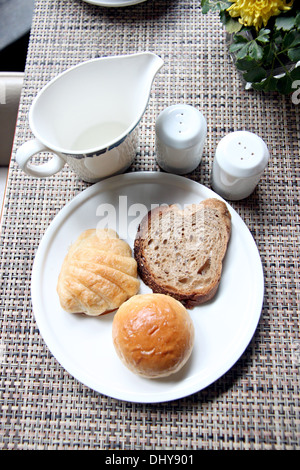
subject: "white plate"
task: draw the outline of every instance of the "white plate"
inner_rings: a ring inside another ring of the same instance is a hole
[[[82,0],[85,2],[90,4],[108,7],[121,7],[133,5],[145,2],[147,0]]]
[[[201,390],[215,381],[228,371],[240,357],[250,342],[259,321],[263,301],[264,283],[262,265],[256,245],[247,227],[235,210],[228,206],[232,216],[232,233],[223,268],[222,278],[217,295],[211,302],[190,310],[196,333],[194,348],[190,360],[179,373],[164,379],[149,380],[133,374],[121,363],[115,352],[111,337],[113,313],[95,318],[66,313],[60,306],[56,290],[56,285],[62,262],[71,243],[86,229],[104,226],[108,220],[111,227],[117,229],[120,237],[126,239],[132,248],[137,227],[144,210],[150,209],[152,204],[166,204],[177,203],[181,207],[211,197],[220,197],[203,185],[183,177],[160,172],[138,172],[115,176],[91,186],[78,195],[59,212],[50,225],[41,241],[35,259],[32,276],[32,298],[34,313],[40,332],[53,355],[68,372],[81,382],[94,390],[111,397],[132,402],[149,403],[168,401],[181,398]],[[142,282],[140,293],[152,292]]]

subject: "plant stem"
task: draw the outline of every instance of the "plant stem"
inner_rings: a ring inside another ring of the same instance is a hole
[[[278,61],[284,70],[286,74],[287,75],[289,76],[290,74],[288,69],[286,69],[285,65],[283,63],[278,57],[279,54],[276,56]]]

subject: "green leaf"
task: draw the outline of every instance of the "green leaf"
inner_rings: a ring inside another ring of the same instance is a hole
[[[275,77],[271,76],[266,79],[267,80],[262,80],[261,82],[257,83],[252,83],[252,88],[256,90],[268,92],[276,91],[277,89],[277,80]]]
[[[264,68],[259,66],[257,67],[256,67],[251,70],[243,75],[244,79],[248,82],[252,83],[253,82],[259,82],[265,78],[266,78],[266,72]]]
[[[219,10],[220,11],[224,11],[228,9],[232,4],[232,2],[226,1],[213,1],[214,4],[215,2],[215,8]]]
[[[298,47],[296,48],[290,49],[287,54],[291,61],[295,62],[300,61],[300,47]]]
[[[245,43],[234,43],[230,45],[229,52],[233,53],[235,54],[237,58],[241,58],[245,57],[248,53],[250,45],[251,44],[247,42]]]
[[[277,87],[277,81],[278,81],[275,77],[271,76],[270,76],[265,80],[264,85],[264,90],[269,92],[276,91]]]
[[[290,72],[290,75],[293,81],[300,80],[300,66],[296,67]]]
[[[245,45],[245,44],[237,43],[233,43],[235,44],[231,44],[229,48],[229,52],[234,53],[242,49]],[[248,44],[246,44],[247,48],[248,46]]]
[[[224,15],[224,19],[223,22],[225,25],[226,31],[231,34],[234,33],[236,33],[240,31],[243,25],[236,20],[230,17],[228,17]]]
[[[262,59],[263,55],[263,48],[256,43],[256,41],[253,41],[250,43],[249,52],[250,57],[258,61],[258,60]]]
[[[300,44],[300,32],[299,32],[295,30],[291,30],[293,31],[288,32],[284,38],[283,43],[283,48],[285,49],[292,48]]]
[[[249,48],[250,44],[248,43],[246,43],[236,54],[236,58],[238,59],[242,59],[246,57],[249,53]]]
[[[263,91],[265,88],[265,82],[264,81],[257,83],[253,83],[251,84],[252,88],[259,91]]]
[[[201,0],[201,4],[202,12],[203,14],[207,14],[212,7],[210,4],[209,0]]]
[[[235,65],[238,70],[245,71],[249,71],[257,66],[257,62],[253,59],[249,57],[245,57],[245,58],[237,60]]]
[[[229,8],[231,4],[231,2],[226,1],[206,0],[201,0],[201,4],[202,12],[203,14],[207,14],[211,9],[213,11],[217,11],[221,12],[227,10],[227,8]]]
[[[241,33],[235,33],[233,39],[234,43],[245,43],[249,42],[249,39],[244,35]]]
[[[278,16],[275,21],[275,25],[276,29],[280,30],[281,29],[284,31],[289,31],[294,27],[296,22],[296,18],[291,16],[287,16],[281,15],[283,16]]]
[[[274,44],[275,45],[279,47],[281,47],[281,46],[283,39],[282,31],[277,31],[275,30],[274,34],[272,36],[272,40]]]
[[[295,20],[295,26],[298,28],[300,28],[300,12],[299,12],[296,17]]]
[[[293,80],[290,75],[285,75],[285,76],[277,80],[277,90],[282,94],[286,95],[292,92],[293,88],[292,89],[293,81]]]
[[[268,29],[264,29],[264,28],[260,30],[259,34],[256,39],[258,41],[262,43],[268,43],[270,39],[270,32],[272,32]]]
[[[263,61],[265,66],[272,64],[275,54],[276,56],[277,46],[273,43],[268,43],[264,48]]]

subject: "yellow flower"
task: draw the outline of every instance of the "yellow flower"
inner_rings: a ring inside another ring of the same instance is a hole
[[[276,16],[282,12],[282,11],[286,11],[291,9],[294,0],[289,1],[287,0],[230,0],[233,4],[228,8],[229,14],[233,17],[239,17],[239,22],[245,26],[254,26],[258,31],[262,26],[262,25],[266,26],[269,20],[272,16]]]

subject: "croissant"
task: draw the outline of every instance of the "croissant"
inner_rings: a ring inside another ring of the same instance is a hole
[[[138,292],[140,283],[137,277],[137,264],[132,255],[131,249],[127,242],[120,239],[115,231],[110,229],[91,229],[84,231],[71,246],[63,262],[58,279],[57,290],[61,307],[66,311],[72,313],[82,313],[92,316],[97,316],[115,310],[125,301]]]

